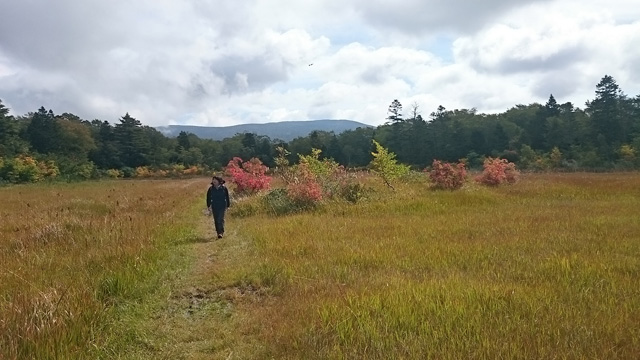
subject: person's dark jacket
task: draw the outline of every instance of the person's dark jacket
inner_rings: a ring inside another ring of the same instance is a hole
[[[220,210],[228,208],[231,205],[230,200],[228,189],[223,185],[218,186],[217,188],[211,185],[207,192],[207,207],[211,207],[211,208]]]

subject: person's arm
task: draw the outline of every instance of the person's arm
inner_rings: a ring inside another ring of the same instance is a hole
[[[206,200],[206,204],[207,208],[210,208],[211,206],[211,186],[207,191]]]
[[[230,207],[231,204],[230,199],[229,192],[227,188],[225,186],[224,190],[225,188],[225,192],[226,202],[227,208]]]

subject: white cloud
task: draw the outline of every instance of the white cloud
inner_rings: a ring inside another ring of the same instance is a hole
[[[502,21],[475,35],[459,38],[454,44],[454,53],[457,62],[467,65],[480,73],[488,73],[497,78],[508,78],[508,74],[516,74],[516,78],[527,77],[532,80],[528,89],[531,101],[545,97],[553,92],[579,105],[592,96],[595,85],[604,74],[611,74],[625,88],[635,91],[640,91],[639,81],[633,79],[638,69],[639,50],[640,38],[640,21],[629,24],[618,24],[612,12],[580,3],[558,2],[549,6],[530,6],[513,12]]]
[[[360,0],[291,2],[287,0],[235,2],[183,0],[99,1],[39,1],[0,3],[0,97],[18,115],[44,106],[58,112],[73,112],[85,118],[115,121],[127,111],[147,124],[189,123],[215,125],[322,118],[348,118],[372,124],[383,123],[389,103],[397,98],[406,106],[417,100],[425,117],[440,104],[450,109],[475,107],[482,112],[503,111],[518,103],[543,102],[551,92],[561,101],[571,101],[580,106],[593,96],[595,85],[605,73],[614,76],[624,91],[632,95],[640,93],[640,12],[635,0],[494,1],[470,4],[461,0],[404,0],[393,3]],[[428,51],[434,39],[451,39],[451,44],[440,42],[434,52]],[[449,45],[452,57],[441,55]]]
[[[292,120],[296,120],[301,118],[305,116],[300,110],[296,110],[290,111],[285,108],[280,108],[273,110],[267,117],[268,122],[276,122]]]

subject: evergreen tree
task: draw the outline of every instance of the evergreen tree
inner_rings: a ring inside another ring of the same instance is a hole
[[[171,161],[171,157],[176,154],[175,149],[176,139],[170,139],[153,127],[143,126],[144,137],[148,142],[149,146],[147,159],[148,161],[148,165],[155,166],[168,165]],[[189,143],[191,143],[191,137],[189,137]],[[192,150],[192,146],[189,146],[189,150]]]
[[[488,149],[487,144],[486,137],[483,132],[479,129],[474,129],[471,134],[470,141],[471,151],[481,155],[490,155],[490,149]]]
[[[316,131],[312,131],[309,136],[310,144],[311,148],[321,150],[322,152],[321,154],[325,152],[326,151],[326,147],[324,142],[324,138],[328,137],[329,134],[325,132]]]
[[[503,125],[501,123],[497,123],[493,133],[492,150],[496,152],[500,152],[505,150],[509,148],[509,138],[505,130]]]
[[[141,166],[148,165],[149,148],[150,146],[149,141],[145,136],[141,122],[127,113],[120,119],[120,123],[115,126],[115,132],[121,163],[125,166],[133,168]]]
[[[624,132],[622,114],[623,116],[621,103],[626,99],[624,95],[614,79],[606,74],[596,86],[596,98],[592,101],[587,103],[588,110],[592,120],[593,128],[596,132],[594,135],[601,150],[601,156],[608,158],[612,156],[614,148],[626,139],[626,135]]]
[[[556,117],[560,114],[560,108],[553,94],[551,94],[546,104],[538,108],[535,119],[531,121],[527,129],[529,142],[532,148],[538,150],[546,150],[550,149],[547,145],[548,142],[545,136],[548,132],[547,125],[548,123],[547,118]]]
[[[370,150],[372,146],[372,139],[374,138],[375,130],[374,128],[363,128],[365,127],[346,131],[339,135],[338,138],[344,159],[344,165],[355,167],[359,167],[366,166],[371,160],[371,154]]]
[[[344,164],[345,160],[343,155],[343,151],[341,147],[337,136],[334,133],[331,138],[327,147],[326,156],[333,159],[340,164]]]
[[[408,163],[415,164],[422,166],[426,166],[425,154],[427,149],[427,144],[425,140],[424,134],[426,134],[428,126],[426,122],[419,113],[414,117],[407,121],[408,125],[406,139],[407,137],[407,145],[404,150],[407,154]]]
[[[389,105],[388,112],[388,117],[386,118],[390,123],[394,123],[399,122],[403,120],[402,116],[402,110],[403,108],[401,103],[396,99],[392,101],[393,102]]]
[[[191,146],[189,136],[185,131],[181,131],[177,137],[177,140],[178,146],[185,150],[189,150]]]
[[[26,152],[28,148],[27,144],[19,137],[19,125],[13,116],[9,115],[9,109],[5,107],[0,99],[0,157],[7,157]]]
[[[256,152],[257,156],[264,165],[271,167],[275,165],[274,160],[275,146],[271,140],[268,136],[262,136],[257,139],[257,143]]]
[[[451,142],[449,126],[451,112],[447,111],[445,107],[441,105],[439,105],[436,111],[430,114],[431,121],[429,122],[426,135],[426,140],[428,148],[426,162],[430,164],[435,159],[439,159],[448,160],[447,151],[446,147]]]
[[[544,111],[546,119],[547,118],[557,116],[560,114],[560,107],[557,102],[552,93],[544,107]]]
[[[58,124],[56,122],[54,114],[51,110],[47,111],[43,106],[38,111],[31,116],[31,120],[26,132],[27,136],[32,148],[36,151],[42,154],[47,154],[55,152],[60,149],[60,141],[59,137],[60,133]]]
[[[96,144],[96,149],[89,154],[89,158],[100,168],[105,169],[118,169],[123,166],[120,160],[120,152],[118,145],[114,128],[106,121],[95,120],[91,122]]]

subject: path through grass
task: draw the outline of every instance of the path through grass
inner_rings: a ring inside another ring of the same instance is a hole
[[[121,182],[132,189],[108,190],[104,183],[46,187],[0,189],[1,200],[12,207],[0,209],[3,271],[0,275],[0,344],[5,358],[238,359],[334,359],[589,358],[636,359],[640,348],[640,174],[551,174],[525,176],[522,182],[512,187],[490,188],[469,185],[457,192],[431,191],[424,182],[399,185],[393,194],[379,188],[370,200],[356,205],[334,203],[311,213],[280,217],[261,215],[229,218],[229,232],[223,241],[213,240],[212,220],[201,213],[206,180],[187,182]]]

